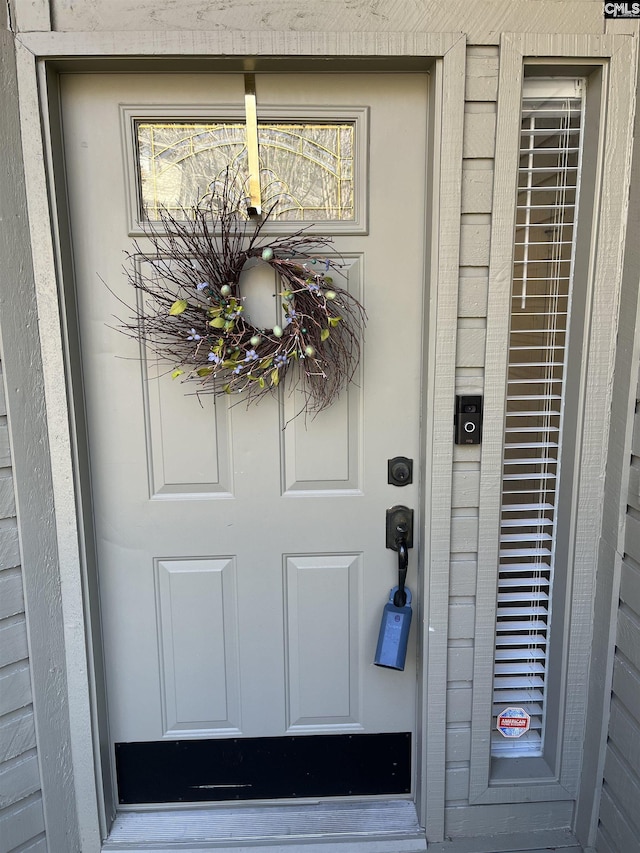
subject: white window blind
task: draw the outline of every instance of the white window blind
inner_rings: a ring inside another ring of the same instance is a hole
[[[522,105],[509,348],[502,476],[502,498],[493,697],[492,755],[497,756],[539,756],[543,749],[556,536],[566,374],[566,362],[581,157],[584,102],[581,81],[526,80]],[[531,716],[531,730],[520,738],[506,739],[496,730],[497,715],[508,707],[523,707]]]

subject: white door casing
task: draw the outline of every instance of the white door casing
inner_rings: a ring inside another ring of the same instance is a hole
[[[261,737],[308,733],[413,731],[415,714],[415,625],[404,674],[372,666],[381,609],[395,580],[395,554],[384,548],[385,510],[395,503],[421,508],[417,484],[399,489],[387,484],[387,459],[399,454],[418,459],[423,316],[426,146],[426,77],[421,75],[259,76],[259,106],[304,107],[368,108],[370,113],[369,163],[361,163],[356,180],[367,181],[369,233],[335,236],[335,252],[344,258],[349,288],[363,300],[369,317],[359,379],[333,408],[309,422],[300,417],[283,427],[294,404],[289,398],[266,400],[251,408],[187,396],[180,384],[146,377],[137,345],[114,329],[113,314],[124,315],[112,292],[130,303],[134,297],[122,271],[123,251],[131,251],[127,205],[133,171],[123,139],[122,117],[139,105],[156,108],[158,119],[175,107],[210,107],[212,117],[226,105],[243,103],[242,76],[63,75],[63,122],[89,436],[111,738],[114,742],[225,736]],[[409,586],[416,590],[418,539],[409,563]]]

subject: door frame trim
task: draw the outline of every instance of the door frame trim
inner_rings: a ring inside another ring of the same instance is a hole
[[[117,71],[133,63],[139,72],[181,63],[215,70],[216,62],[228,71],[244,69],[249,58],[255,69],[282,70],[296,56],[301,66],[313,71],[314,57],[335,58],[334,70],[419,70],[431,73],[428,167],[430,178],[426,241],[429,251],[427,274],[431,285],[425,342],[426,386],[423,398],[423,462],[420,474],[424,494],[423,541],[428,544],[422,557],[426,613],[419,613],[416,622],[420,632],[417,751],[418,769],[429,766],[429,786],[423,773],[419,773],[415,805],[431,841],[444,839],[444,812],[447,626],[452,457],[451,422],[454,398],[466,39],[462,33],[315,33],[229,32],[28,33],[15,37],[25,180],[40,339],[49,447],[42,447],[40,463],[51,470],[61,593],[58,616],[64,627],[64,652],[54,664],[66,671],[70,758],[59,762],[59,781],[72,779],[83,853],[99,851],[111,818],[101,779],[100,732],[105,720],[97,656],[91,655],[99,625],[89,617],[91,544],[86,540],[81,499],[83,477],[69,372],[69,355],[62,272],[65,250],[63,229],[52,211],[60,210],[52,166],[60,145],[55,129],[56,79],[60,71]],[[42,677],[33,681],[34,700],[40,715],[59,712],[61,697],[52,695]],[[30,620],[51,619],[51,602],[45,597],[29,602]],[[40,521],[26,515],[21,519],[22,537],[34,538]],[[41,754],[60,755],[60,743],[40,742]],[[39,567],[34,563],[24,565],[24,573],[34,579]]]

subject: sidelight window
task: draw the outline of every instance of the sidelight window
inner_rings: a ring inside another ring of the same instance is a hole
[[[564,558],[558,546],[558,525],[563,513],[559,497],[564,449],[571,431],[567,429],[568,347],[571,319],[577,219],[583,139],[584,102],[582,81],[526,79],[522,103],[510,325],[508,344],[507,390],[502,459],[502,495],[493,691],[492,754],[497,757],[542,755],[544,747],[554,603],[554,581]],[[530,716],[530,731],[517,738],[504,738],[497,729],[497,716],[509,707],[523,708]]]

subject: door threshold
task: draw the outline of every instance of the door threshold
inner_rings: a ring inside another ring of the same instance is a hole
[[[198,853],[218,849],[228,849],[238,853],[260,850],[264,853],[296,853],[325,853],[329,850],[346,853],[422,853],[427,850],[426,837],[419,824],[414,803],[404,799],[360,802],[330,802],[255,806],[150,810],[120,812],[101,850],[153,853],[175,850],[184,853]]]

